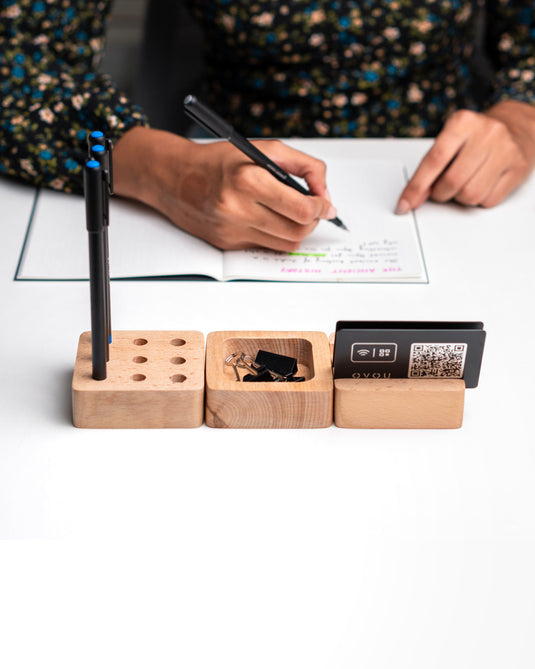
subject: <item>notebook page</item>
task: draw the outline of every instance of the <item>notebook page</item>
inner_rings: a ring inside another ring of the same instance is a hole
[[[157,212],[139,203],[111,197],[109,237],[111,278],[129,278],[186,275],[203,275],[222,280],[222,252],[209,244],[179,229]],[[88,234],[86,228],[84,197],[49,191],[42,189],[38,195],[18,276],[22,279],[85,279],[89,276],[88,253]]]

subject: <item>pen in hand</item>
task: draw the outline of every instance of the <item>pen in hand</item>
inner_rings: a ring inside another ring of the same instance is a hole
[[[278,165],[259,150],[243,136],[236,132],[232,126],[226,122],[214,112],[192,95],[187,95],[184,101],[184,109],[186,114],[200,126],[218,138],[226,139],[246,155],[255,163],[268,171],[281,182],[306,195],[312,194]],[[338,217],[328,220],[338,227],[348,231],[348,229]]]

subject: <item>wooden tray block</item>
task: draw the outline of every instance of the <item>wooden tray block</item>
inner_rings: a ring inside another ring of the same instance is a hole
[[[327,427],[332,424],[333,408],[333,387],[330,354],[327,336],[322,332],[219,331],[207,335],[206,362],[206,402],[205,421],[208,426],[216,428],[316,428]],[[237,381],[232,367],[225,365],[225,360],[230,354],[241,351],[254,358],[259,349],[296,358],[298,363],[297,376],[305,376],[305,382],[290,383],[264,382],[245,383]]]
[[[73,412],[73,422],[76,427],[87,428],[191,428],[200,426],[203,422],[204,404],[204,337],[200,331],[118,331],[113,333],[106,379],[98,382],[92,378],[91,347],[91,332],[84,332],[80,337],[72,384]]]
[[[334,379],[334,423],[340,428],[380,428],[403,429],[407,428],[430,429],[452,429],[461,427],[463,418],[465,384],[463,380],[455,379]]]

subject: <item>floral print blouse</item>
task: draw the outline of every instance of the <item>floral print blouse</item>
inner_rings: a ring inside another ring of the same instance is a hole
[[[470,60],[475,37],[477,8],[482,0],[186,0],[194,16],[200,21],[204,31],[206,86],[203,98],[247,136],[409,137],[436,136],[449,114],[460,108],[475,108]],[[69,191],[80,191],[87,132],[98,128],[115,140],[132,126],[148,123],[141,110],[118,91],[111,79],[97,71],[103,47],[105,20],[110,11],[111,0],[0,0],[0,172],[35,183]],[[511,99],[535,104],[535,3],[531,0],[486,0],[486,45],[496,73],[485,106]]]
[[[250,136],[326,136],[333,137],[436,136],[449,114],[460,108],[473,108],[472,75],[469,67],[475,38],[477,11],[480,0],[263,0],[187,0],[204,28],[207,74],[206,100],[234,122],[241,131]],[[535,2],[531,0],[487,0],[487,46],[497,72],[487,106],[508,98],[535,103]]]
[[[98,128],[114,141],[131,127],[146,123],[143,112],[118,91],[110,77],[99,73],[97,69],[103,53],[105,20],[111,8],[111,0],[0,0],[0,173],[8,174],[37,185],[45,185],[55,189],[82,192],[82,167],[87,155],[87,134]]]

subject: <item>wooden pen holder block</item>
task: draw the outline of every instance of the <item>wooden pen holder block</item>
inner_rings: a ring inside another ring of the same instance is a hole
[[[434,429],[453,429],[461,427],[463,418],[465,384],[463,380],[455,379],[350,379],[334,379],[334,421],[336,426],[346,428]]]
[[[318,428],[331,426],[332,422],[333,388],[329,344],[325,333],[314,332],[220,331],[211,333],[207,337],[206,360],[206,402],[205,421],[208,426],[216,428]],[[305,376],[304,382],[238,382],[233,368],[224,362],[234,352],[243,352],[254,359],[258,350],[263,350],[297,359],[298,367],[297,376]]]
[[[107,366],[107,379],[99,381],[92,379],[91,334],[87,331],[80,336],[72,384],[73,412],[73,422],[76,427],[87,428],[191,428],[200,426],[203,422],[204,404],[204,338],[202,332],[190,331],[113,331],[113,342],[110,346],[110,359]]]

